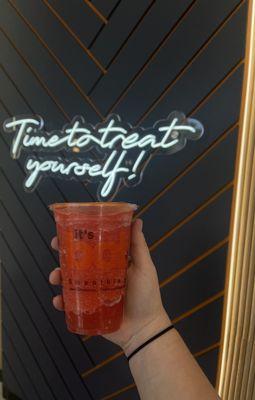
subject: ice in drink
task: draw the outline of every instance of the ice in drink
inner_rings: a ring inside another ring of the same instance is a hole
[[[113,332],[120,327],[123,316],[123,307],[125,292],[126,278],[130,241],[131,222],[134,210],[138,207],[134,204],[115,202],[97,202],[93,203],[57,203],[50,205],[50,209],[53,211],[56,223],[62,279],[63,295],[67,327],[72,332],[79,334],[95,335]]]

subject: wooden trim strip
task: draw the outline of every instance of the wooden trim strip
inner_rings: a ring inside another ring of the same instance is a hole
[[[93,46],[99,36],[104,28],[104,25],[101,26],[101,27],[95,35],[88,46],[89,49]],[[111,16],[112,16],[122,0],[118,0],[113,8],[107,16],[108,21],[110,20]],[[89,96],[91,92],[92,92],[98,81],[99,80],[97,80],[87,93],[88,93]],[[101,80],[101,77],[100,78]]]
[[[170,237],[173,234],[181,227],[184,225],[194,217],[198,214],[210,204],[216,200],[221,195],[232,187],[233,187],[233,181],[231,181],[215,193],[205,202],[197,208],[191,213],[177,224],[171,229],[162,236],[155,242],[149,247],[150,251],[154,251],[156,247],[160,244],[166,239]]]
[[[121,389],[106,396],[100,399],[101,400],[110,400],[116,397],[120,394],[124,393],[129,390],[137,386],[133,383],[131,384],[126,386]],[[216,342],[216,343],[198,352],[193,354],[194,357],[197,358],[219,347],[220,346],[220,342]]]
[[[99,400],[108,400],[112,399],[121,394],[124,393],[129,390],[135,387],[136,387],[135,383],[133,383],[131,384],[126,386],[121,389],[120,389],[117,391],[106,396]]]
[[[88,6],[97,16],[105,25],[106,23],[107,25],[108,21],[104,16],[95,6],[91,1],[87,0],[83,0],[84,4]]]
[[[224,291],[220,291],[220,292],[206,300],[202,302],[173,320],[174,321],[171,322],[176,323],[190,316],[194,313],[205,307],[218,299],[224,295]],[[109,357],[94,367],[89,369],[81,374],[83,378],[85,378],[96,371],[96,370],[100,369],[104,366],[123,355],[124,353],[125,352],[121,351],[117,353],[110,357]]]
[[[210,36],[208,39],[193,56],[187,63],[179,72],[177,76],[168,84],[164,90],[160,95],[152,104],[149,108],[139,119],[136,123],[136,125],[140,124],[155,108],[162,99],[173,86],[183,75],[186,71],[198,57],[204,50],[214,38],[224,27],[238,10],[244,4],[245,0],[242,0],[231,12],[216,29]]]
[[[143,207],[135,214],[135,218],[141,217],[144,213],[149,208],[155,203],[166,193],[181,179],[190,171],[216,147],[225,139],[228,135],[233,133],[234,129],[238,127],[238,122],[236,122],[228,128],[202,153],[196,158],[183,170],[169,183],[154,197]]]
[[[106,365],[111,362],[123,355],[125,353],[122,351],[120,351],[107,358],[103,361],[98,364],[94,367],[89,369],[81,374],[83,378],[85,378],[92,373]]]
[[[13,0],[7,0],[11,6],[16,12],[17,14],[31,31],[35,36],[39,42],[43,45],[55,62],[60,68],[68,78],[86,102],[90,104],[90,105],[101,119],[102,120],[104,118],[93,102],[85,93],[81,88],[77,82],[66,68],[54,53],[48,46],[47,44],[42,38],[39,34],[29,22],[18,9],[14,3],[13,4]]]
[[[82,49],[95,64],[101,71],[104,74],[106,74],[106,70],[92,53],[83,43],[80,39],[73,31],[66,22],[51,5],[47,0],[42,0],[42,1],[55,17],[68,32]]]
[[[215,349],[220,347],[220,341],[200,351],[193,354],[193,356],[197,358]]]
[[[173,323],[176,324],[182,320],[190,316],[198,311],[203,308],[215,301],[224,296],[224,290],[223,290],[218,293],[212,296],[206,300],[202,302],[188,311],[184,313],[180,316],[172,320]]]
[[[220,87],[237,71],[240,67],[244,65],[244,58],[243,58],[235,64],[230,70],[225,77],[222,78],[218,83],[207,95],[209,97],[219,90]],[[204,104],[207,100],[206,98],[200,101],[190,113],[190,115],[194,115]]]
[[[197,1],[198,0],[193,0],[186,10],[185,10],[174,24],[173,26],[156,48],[151,54],[146,62],[130,81],[127,86],[117,99],[111,106],[107,112],[107,114],[108,114],[114,111],[113,110],[125,96],[126,94],[133,85],[137,80],[143,73],[144,71],[159,52],[164,45],[165,43],[176,30],[182,21],[191,10]],[[115,57],[113,61],[115,61],[116,57]]]
[[[234,183],[234,193],[232,207],[229,250],[227,266],[226,293],[224,305],[222,331],[222,346],[219,359],[218,369],[217,386],[220,394],[224,400],[251,400],[255,378],[255,366],[252,354],[254,355],[255,323],[254,309],[255,305],[255,173],[255,48],[255,0],[249,0],[248,19],[246,39],[245,70],[244,74],[237,159],[236,157],[236,171]]]
[[[164,287],[165,286],[176,279],[183,274],[189,270],[194,266],[218,250],[226,244],[228,243],[229,238],[227,237],[208,250],[201,255],[197,257],[189,263],[184,267],[179,270],[178,271],[167,278],[160,283],[160,288]]]
[[[132,35],[139,26],[142,21],[151,8],[154,4],[156,0],[151,0],[150,4],[149,5],[141,16],[138,21],[129,33],[125,40],[124,41],[120,46],[116,52],[107,64],[105,69],[109,70],[110,67],[113,62],[115,62],[118,56],[124,47],[125,47],[129,40]],[[93,92],[96,87],[103,77],[103,75],[100,75],[88,92],[89,97]],[[92,41],[89,46],[89,48],[91,48],[95,42],[101,31],[100,29],[99,31],[95,36],[95,37]],[[105,119],[109,113],[108,111],[105,115]]]
[[[136,387],[135,383],[131,383],[130,385],[123,387],[125,388],[120,389],[113,393],[109,394],[101,399],[99,400],[108,400],[112,399],[120,394],[127,392],[129,390],[134,388],[135,387]]]

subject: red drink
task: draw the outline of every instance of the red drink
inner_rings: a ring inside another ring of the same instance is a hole
[[[60,263],[62,274],[63,295],[67,327],[72,332],[80,334],[95,335],[112,332],[119,329],[123,316],[123,307],[130,240],[130,230],[132,217],[136,206],[128,203],[116,203],[112,202],[96,203],[56,203],[49,207],[54,213],[57,229]]]

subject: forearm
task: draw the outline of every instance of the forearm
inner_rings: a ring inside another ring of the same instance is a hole
[[[218,399],[216,392],[206,377],[189,351],[178,332],[174,329],[172,329],[144,347],[130,359],[129,363],[131,371],[137,386],[140,396],[142,400],[163,400],[167,399],[176,400],[214,400]]]

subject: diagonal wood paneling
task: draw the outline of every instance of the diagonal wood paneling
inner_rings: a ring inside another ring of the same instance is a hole
[[[91,5],[95,6],[106,18],[107,16],[107,20],[111,18],[112,15],[121,2],[121,0],[109,0],[106,2],[103,0],[83,0],[87,3],[91,3]]]
[[[53,86],[55,95],[68,102],[68,105],[73,115],[81,109],[89,116],[92,122],[96,121],[100,114],[96,107],[86,94],[77,81],[70,72],[53,51],[49,48],[47,44],[24,16],[19,11],[16,7],[12,7],[9,3],[5,2],[2,6],[2,11],[0,17],[1,27],[11,38],[22,52],[24,56],[35,68],[45,80],[49,84]],[[42,59],[46,60],[42,65],[41,61]],[[4,17],[5,12],[9,19]],[[72,110],[72,103],[74,108]],[[69,84],[71,81],[72,85]]]
[[[135,198],[141,206],[145,205],[150,200],[152,195],[156,195],[197,157],[220,136],[237,123],[239,116],[240,98],[234,97],[231,103],[227,102],[227,98],[230,92],[234,94],[236,90],[241,90],[242,79],[243,75],[243,69],[241,65],[234,73],[230,75],[223,85],[220,86],[217,91],[212,93],[209,97],[206,97],[205,101],[201,106],[196,113],[192,114],[193,117],[203,119],[207,133],[196,146],[192,142],[188,149],[184,149],[185,158],[181,159],[177,155],[173,155],[170,165],[168,163],[170,159],[158,156],[155,156],[152,162],[147,166],[144,175],[143,180],[140,187],[135,188],[131,191],[123,187],[123,191],[118,193],[117,198],[124,196],[130,201]],[[226,108],[221,107],[222,102],[226,102]],[[153,172],[153,170],[159,171],[157,177]],[[211,119],[212,114],[218,117],[214,119]],[[150,191],[145,190],[150,184]]]
[[[222,305],[224,296],[225,266],[228,243],[229,226],[244,60],[247,1],[235,0],[217,1],[201,0],[171,2],[164,0],[142,0],[134,4],[127,0],[76,0],[72,2],[52,0],[35,0],[32,4],[19,0],[1,1],[0,26],[0,114],[1,123],[12,114],[40,113],[45,119],[49,130],[61,126],[77,114],[84,115],[89,122],[96,123],[105,118],[109,112],[118,112],[128,121],[149,126],[175,108],[201,120],[205,127],[205,136],[199,141],[191,144],[180,153],[169,157],[155,155],[145,170],[143,181],[138,187],[128,189],[122,186],[115,200],[137,202],[140,206],[137,215],[144,219],[144,231],[158,271],[164,305],[199,363],[211,381],[215,383],[220,336]],[[50,247],[50,241],[55,232],[55,224],[47,206],[54,201],[89,201],[95,199],[96,186],[83,183],[44,179],[33,194],[26,194],[22,188],[24,155],[17,161],[10,160],[9,149],[12,138],[1,130],[0,142],[0,257],[2,262],[4,385],[21,399],[139,399],[125,356],[118,347],[100,337],[82,339],[67,332],[63,315],[52,308],[51,298],[58,290],[48,285],[48,274],[58,263],[57,256]]]
[[[112,61],[120,51],[121,49],[128,41],[132,32],[136,30],[140,23],[149,12],[155,3],[155,0],[142,0],[137,3],[135,7],[131,6],[128,0],[122,0],[110,19],[110,23],[106,25],[100,35],[91,47],[91,50],[102,63],[108,69]],[[104,46],[106,42],[108,45]]]
[[[91,43],[98,31],[100,29],[106,24],[108,23],[107,16],[103,14],[97,6],[88,0],[82,0],[84,7],[82,10],[80,3],[80,1],[76,0],[72,2],[72,6],[70,8],[70,3],[66,0],[60,2],[56,0],[44,1],[44,3],[50,8],[52,8],[79,39],[82,44],[82,46],[86,46],[88,51]]]
[[[42,0],[44,4],[48,9],[60,23],[74,40],[94,63],[100,70],[103,74],[107,73],[105,69],[93,54],[84,44],[82,40],[78,37],[70,27],[66,21],[62,18],[56,10],[51,4],[51,3],[46,0]],[[83,21],[82,26],[84,23]]]
[[[13,389],[13,393],[15,393],[15,396],[19,396],[18,399],[23,399],[27,400],[26,394],[25,393],[22,387],[22,384],[21,384],[16,376],[15,372],[9,362],[7,357],[6,357],[4,353],[3,354],[3,363],[5,372],[6,380],[7,378],[9,383],[10,381],[10,387],[14,388]]]
[[[29,372],[25,367],[23,362],[21,358],[16,351],[15,345],[14,344],[11,339],[11,333],[7,333],[6,329],[3,328],[3,339],[5,343],[5,351],[8,356],[11,365],[16,374],[20,377],[21,384],[23,388],[24,393],[29,393],[32,399],[38,400],[41,399],[40,395],[37,388],[33,383],[30,378],[30,376]]]
[[[91,80],[96,80],[100,74],[101,68],[84,50],[61,22],[56,16],[42,1],[38,1],[35,8],[30,6],[30,4],[19,0],[18,1],[8,0],[8,2],[19,16],[25,18],[28,24],[42,39],[50,51],[52,51],[69,71],[76,76],[78,82],[85,91],[91,86]],[[63,41],[65,44],[65,52],[63,52]],[[51,34],[54,30],[54,36]],[[79,65],[79,70],[77,69],[77,65]],[[39,14],[41,18],[37,18]],[[86,69],[86,73],[82,72]],[[77,71],[79,72],[77,76]]]
[[[30,378],[34,385],[40,388],[40,394],[43,399],[47,398],[47,399],[51,400],[55,398],[52,389],[45,373],[32,350],[31,351],[30,345],[27,339],[19,328],[19,326],[13,317],[4,301],[3,302],[3,309],[4,321],[3,328],[7,332],[11,332],[11,338],[13,342],[13,345],[18,353],[22,359],[25,368],[29,368]]]
[[[144,96],[143,101],[139,101],[135,108],[136,112],[140,117],[146,108],[146,104],[150,105],[166,86],[201,46],[208,40],[210,36],[238,2],[239,1],[216,2],[212,3],[205,0],[200,0],[195,3],[188,13],[179,21],[178,28],[173,31],[157,56],[150,65],[143,73],[141,78],[144,83],[142,88],[146,88],[146,92],[140,91],[139,99]],[[112,66],[109,72],[95,89],[91,97],[100,107],[105,113],[114,100],[116,95],[122,88],[121,84],[124,86],[132,76],[133,70],[130,68],[128,60],[134,60],[132,64],[139,70],[139,57],[136,53],[144,49],[144,41],[141,41],[140,47],[130,44]],[[125,109],[132,123],[138,122],[127,105]],[[171,68],[169,68],[169,62],[172,56],[175,60]],[[180,15],[179,11],[174,20],[169,23],[174,24]],[[150,28],[150,24],[147,27],[147,36]],[[191,28],[196,24],[196,30]],[[113,80],[118,82],[113,85]],[[216,17],[212,18],[212,13]],[[160,23],[160,19],[156,22]],[[105,92],[104,96],[101,95]]]

